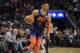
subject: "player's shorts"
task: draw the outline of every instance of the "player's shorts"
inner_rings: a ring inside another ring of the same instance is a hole
[[[31,32],[31,36],[42,37],[43,35],[43,31],[37,31],[36,29],[32,29]]]

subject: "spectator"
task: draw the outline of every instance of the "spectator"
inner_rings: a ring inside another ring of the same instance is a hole
[[[7,31],[5,35],[5,38],[8,46],[9,52],[15,53],[16,52],[14,47],[15,45],[15,41],[13,36],[12,35],[12,28],[7,28]]]

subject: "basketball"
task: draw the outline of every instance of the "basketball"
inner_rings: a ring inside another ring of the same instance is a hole
[[[29,16],[26,16],[24,20],[26,24],[31,24],[29,25],[33,24],[34,20],[35,19],[30,16],[32,15],[27,15]]]

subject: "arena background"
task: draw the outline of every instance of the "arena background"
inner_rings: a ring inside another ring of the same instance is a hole
[[[2,35],[6,34],[4,33],[7,27],[8,29],[12,28],[12,29],[16,28],[20,30],[20,29],[22,30],[26,30],[24,29],[29,28],[29,25],[26,25],[24,22],[24,17],[30,14],[31,14],[31,12],[35,9],[39,9],[41,5],[45,2],[49,4],[50,6],[50,10],[49,14],[51,15],[52,22],[55,29],[55,27],[59,28],[55,30],[61,33],[57,34],[59,35],[54,36],[52,36],[56,38],[52,38],[50,44],[50,50],[49,48],[50,53],[80,53],[79,49],[80,45],[80,0],[0,0],[0,35]],[[67,37],[67,35],[68,31],[69,33]],[[1,44],[0,46],[1,48]],[[1,37],[3,36],[0,36]]]

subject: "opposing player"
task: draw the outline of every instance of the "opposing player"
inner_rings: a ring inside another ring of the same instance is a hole
[[[27,49],[27,53],[31,53],[29,52],[34,48],[32,47],[36,47],[34,49],[34,53],[39,53],[39,51],[41,43],[42,39],[41,41],[43,34],[44,30],[46,27],[46,32],[47,36],[49,36],[49,32],[51,19],[49,15],[48,14],[49,6],[46,2],[45,4],[42,4],[41,9],[35,10],[33,11],[31,15],[28,16],[24,19],[26,23],[32,25],[31,34],[30,36],[31,40],[31,44],[30,44],[28,48],[27,46],[28,51]],[[24,49],[25,49],[25,48],[24,47]]]

